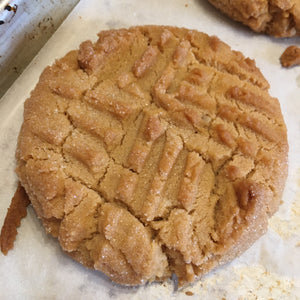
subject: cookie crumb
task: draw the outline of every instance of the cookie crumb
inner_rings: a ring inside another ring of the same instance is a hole
[[[18,183],[17,189],[11,201],[10,207],[8,209],[7,213],[1,232],[0,240],[1,246],[1,252],[5,255],[7,255],[8,251],[13,248],[14,242],[17,235],[17,228],[20,226],[22,218],[26,217],[27,213],[27,207],[30,203],[29,199],[23,187]]]
[[[185,294],[189,296],[193,296],[194,294],[194,293],[190,291],[186,291]]]
[[[300,48],[294,45],[290,46],[283,52],[283,53],[280,58],[281,65],[286,68],[289,68],[295,66],[300,65]]]

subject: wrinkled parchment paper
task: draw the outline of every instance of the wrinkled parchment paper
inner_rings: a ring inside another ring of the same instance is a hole
[[[219,37],[233,48],[256,60],[258,66],[271,85],[270,93],[279,99],[287,126],[290,147],[289,158],[289,174],[280,210],[269,220],[269,231],[239,258],[207,275],[199,282],[183,290],[174,292],[174,286],[171,281],[163,284],[155,283],[136,288],[122,287],[113,283],[99,272],[89,270],[74,261],[61,251],[57,241],[45,233],[32,208],[28,208],[28,216],[23,220],[13,249],[5,256],[0,253],[0,299],[172,299],[300,299],[300,67],[285,70],[280,66],[279,57],[287,46],[293,44],[300,46],[300,38],[288,39],[278,39],[256,34],[220,14],[204,0],[100,0],[82,0],[2,99],[0,105],[0,224],[2,226],[4,218],[17,184],[17,178],[14,172],[15,164],[14,155],[18,133],[22,122],[23,103],[35,85],[43,68],[70,50],[78,47],[81,41],[88,39],[97,40],[96,33],[104,29],[126,27],[145,24],[175,25],[199,30]]]

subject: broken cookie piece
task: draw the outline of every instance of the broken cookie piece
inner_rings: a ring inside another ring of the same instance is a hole
[[[283,53],[280,58],[281,65],[286,68],[289,68],[295,66],[300,65],[300,48],[294,45],[293,46],[289,46]]]
[[[7,255],[8,251],[13,248],[14,244],[17,234],[17,228],[20,226],[22,218],[26,217],[27,213],[27,206],[31,203],[23,187],[18,183],[17,189],[13,197],[9,208],[8,209],[6,217],[2,228],[0,237],[1,251],[4,255]]]

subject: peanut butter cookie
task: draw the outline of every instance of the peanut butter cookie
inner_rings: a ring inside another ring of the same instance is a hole
[[[128,285],[138,285],[148,281],[165,280],[175,273],[181,285],[192,282],[212,269],[231,260],[245,251],[266,231],[268,218],[278,209],[287,173],[287,155],[288,149],[286,129],[278,100],[270,96],[268,83],[252,60],[235,51],[216,37],[188,29],[159,26],[144,26],[100,32],[97,42],[85,41],[76,49],[44,70],[37,85],[25,103],[24,120],[19,137],[16,154],[17,164],[16,172],[46,230],[58,239],[64,251],[85,266],[102,271],[115,282]]]

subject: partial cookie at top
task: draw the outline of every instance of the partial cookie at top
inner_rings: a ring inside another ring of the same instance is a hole
[[[253,1],[235,0],[231,1],[227,0],[207,0],[213,5],[234,20],[241,22],[250,27],[253,31],[258,32],[266,33],[272,36],[279,37],[285,37],[300,36],[300,2],[297,0],[257,0]]]
[[[278,209],[286,177],[288,149],[286,131],[278,100],[268,95],[269,84],[251,59],[245,57],[218,39],[193,30],[161,26],[144,26],[100,32],[97,42],[87,41],[44,70],[37,85],[25,103],[24,120],[19,137],[16,154],[17,164],[16,172],[46,230],[58,239],[64,251],[84,265],[101,271],[118,283],[130,285],[142,284],[148,281],[165,280],[175,273],[181,285],[194,281],[202,275],[239,255],[267,230],[267,219]]]

